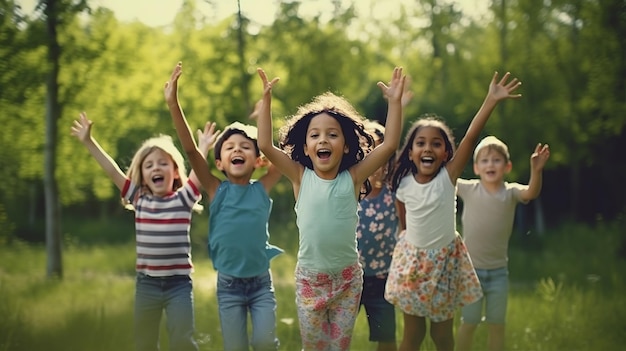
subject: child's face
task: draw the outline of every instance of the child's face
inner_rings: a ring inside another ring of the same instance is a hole
[[[339,122],[334,118],[326,113],[322,113],[312,118],[307,130],[306,139],[306,143],[304,146],[304,152],[311,160],[315,171],[321,178],[332,179],[336,177],[343,155],[349,151]]]
[[[496,150],[492,150],[486,147],[479,151],[474,163],[474,173],[484,181],[489,182],[503,182],[505,175],[510,171],[512,166],[511,163],[506,160],[506,157]]]
[[[173,189],[174,180],[180,178],[174,162],[169,154],[158,148],[156,148],[145,157],[141,164],[141,172],[143,185],[148,186],[153,195],[161,197],[171,193]]]
[[[221,158],[220,160],[216,160],[216,165],[219,170],[225,172],[228,177],[236,179],[247,178],[246,181],[251,177],[257,164],[258,158],[256,154],[256,149],[253,142],[241,134],[236,133],[231,135],[228,139],[223,142],[220,154]]]
[[[417,131],[409,152],[409,158],[416,166],[418,170],[416,180],[420,183],[424,183],[430,181],[438,172],[443,163],[448,157],[448,153],[446,149],[445,139],[443,137],[439,128],[433,127],[421,127]]]

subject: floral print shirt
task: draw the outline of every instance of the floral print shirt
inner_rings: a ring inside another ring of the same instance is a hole
[[[374,198],[366,198],[360,201],[359,206],[359,222],[357,226],[357,236],[360,261],[363,267],[365,276],[372,276],[385,277],[388,273],[393,251],[395,246],[397,236],[398,218],[396,213],[395,200],[395,194],[387,187],[383,187],[378,195]]]

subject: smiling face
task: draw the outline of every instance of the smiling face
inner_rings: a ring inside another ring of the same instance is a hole
[[[143,185],[149,188],[153,195],[161,197],[171,193],[173,189],[174,180],[179,178],[176,165],[169,154],[159,148],[154,148],[143,160],[141,163],[141,169]]]
[[[304,154],[311,159],[315,171],[317,175],[324,179],[334,179],[337,175],[343,157],[349,150],[346,144],[344,134],[338,121],[333,117],[326,113],[321,113],[311,119],[306,135],[306,141],[304,147]]]
[[[216,165],[219,170],[225,173],[231,182],[240,182],[247,183],[252,175],[259,160],[257,155],[255,146],[252,140],[239,133],[236,133],[229,136],[222,144],[220,154],[220,159],[216,160]]]
[[[448,158],[448,153],[446,150],[446,145],[445,140],[440,129],[436,127],[423,126],[417,131],[410,150],[408,154],[409,159],[414,163],[417,168],[417,173],[415,177],[418,183],[426,183],[433,179],[438,172],[442,165]]]
[[[481,178],[481,181],[495,184],[502,183],[506,174],[511,170],[512,166],[511,162],[507,160],[506,156],[494,149],[489,147],[483,147],[478,153],[475,159],[474,166],[474,173]]]

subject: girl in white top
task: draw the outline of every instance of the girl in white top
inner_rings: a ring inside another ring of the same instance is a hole
[[[499,101],[509,98],[520,98],[519,94],[510,94],[522,84],[515,78],[509,82],[510,73],[506,73],[498,82],[496,72],[492,78],[487,95],[455,152],[454,139],[449,128],[443,121],[431,116],[418,119],[408,132],[405,143],[399,153],[392,179],[392,186],[397,196],[397,209],[400,222],[400,230],[405,230],[395,247],[384,298],[401,309],[404,314],[404,335],[399,350],[415,350],[419,348],[426,334],[426,318],[431,319],[430,334],[438,351],[454,350],[453,321],[455,309],[460,306],[474,302],[482,296],[479,282],[464,244],[456,230],[455,205],[455,185],[471,155],[474,146],[491,113]]]
[[[258,145],[267,158],[291,181],[296,201],[296,212],[300,238],[296,276],[296,298],[303,350],[349,350],[352,333],[356,319],[362,289],[363,271],[358,259],[356,233],[358,200],[368,188],[368,176],[385,163],[396,150],[399,144],[402,124],[402,111],[401,100],[405,78],[401,68],[395,68],[389,85],[378,83],[388,101],[388,110],[384,142],[372,150],[373,140],[363,126],[364,118],[344,99],[331,93],[322,94],[298,109],[281,131],[281,149],[273,145],[271,113],[271,88],[278,78],[269,82],[264,72],[259,69],[259,73],[264,85],[264,93],[261,111],[257,120],[258,132]]]

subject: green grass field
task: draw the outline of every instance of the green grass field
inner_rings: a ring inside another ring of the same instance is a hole
[[[532,245],[522,245],[523,241],[514,238],[510,254],[511,285],[506,334],[507,349],[529,351],[626,350],[626,259],[618,256],[618,250],[624,243],[624,221],[608,224],[600,222],[592,227],[584,225],[564,225],[533,240]],[[0,246],[0,350],[21,351],[133,351],[134,245],[132,242],[117,244],[84,244],[69,232],[63,255],[64,279],[52,280],[45,278],[46,259],[44,247],[15,242]],[[204,251],[202,233],[194,233],[194,259],[196,270],[194,281],[197,339],[201,344],[201,350],[220,350],[222,345],[215,295],[215,273]],[[300,350],[299,336],[294,297],[294,254],[292,250],[271,261],[278,303],[278,333],[282,350]],[[363,310],[359,316],[353,337],[352,350],[375,350],[368,341],[368,330]],[[476,336],[473,350],[485,350],[486,329],[480,327]],[[72,227],[98,234],[102,226],[95,224]],[[435,350],[432,342],[427,339],[422,350]],[[162,350],[167,350],[167,334],[162,332]],[[398,340],[402,332],[402,319],[398,314]],[[289,237],[290,233],[283,233],[280,238]]]

